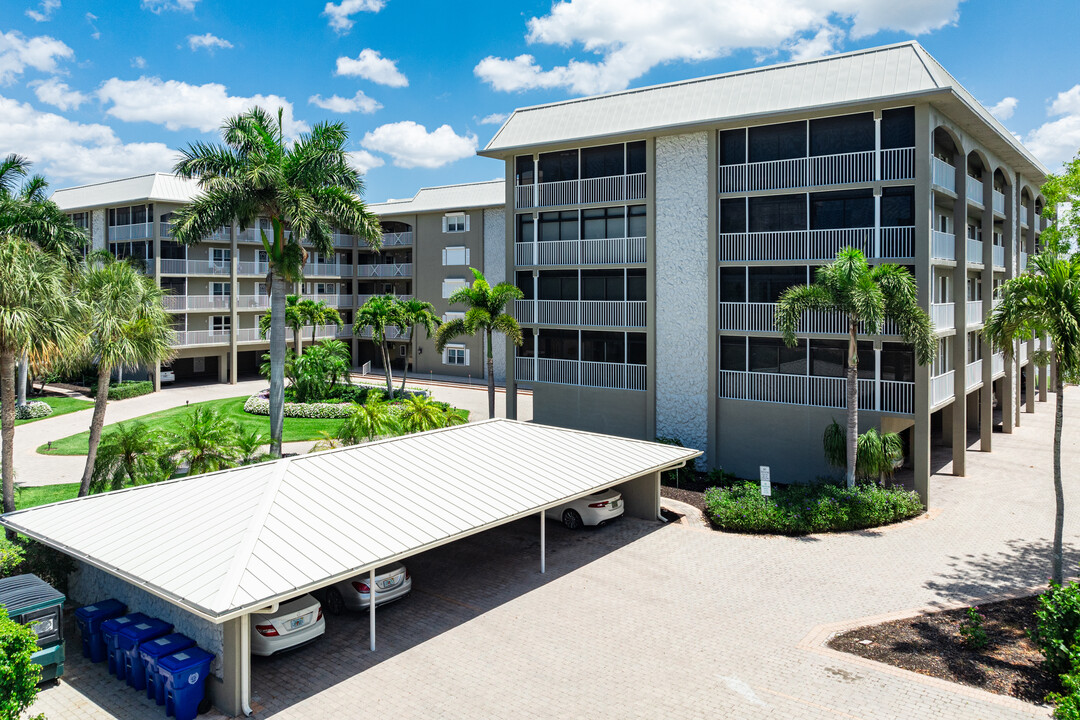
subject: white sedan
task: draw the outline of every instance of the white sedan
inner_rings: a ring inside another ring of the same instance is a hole
[[[281,651],[295,648],[313,641],[325,633],[325,624],[321,604],[310,593],[281,604],[276,612],[269,614],[252,614],[251,655],[268,656]]]
[[[371,600],[370,576],[366,573],[349,579],[338,582],[327,588],[323,597],[327,610],[330,614],[337,615],[346,610],[368,610]],[[375,570],[375,601],[376,607],[404,597],[410,593],[412,585],[410,573],[402,563],[398,562]]]
[[[565,504],[548,509],[545,514],[548,519],[560,521],[567,528],[573,530],[578,529],[586,525],[595,526],[604,524],[622,515],[624,511],[624,504],[621,497],[621,493],[613,489],[600,491]]]

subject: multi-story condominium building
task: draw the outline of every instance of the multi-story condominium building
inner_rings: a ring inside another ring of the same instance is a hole
[[[905,265],[917,279],[920,303],[933,319],[939,339],[938,357],[930,367],[920,367],[892,324],[860,341],[859,396],[862,426],[902,433],[917,487],[926,496],[932,442],[952,445],[954,471],[963,475],[968,428],[979,428],[982,450],[989,451],[996,407],[1005,433],[1018,422],[1021,386],[1033,410],[1032,342],[1020,345],[1011,364],[992,351],[979,333],[999,284],[1022,268],[1038,244],[1044,166],[916,42],[517,110],[480,154],[506,161],[506,272],[526,294],[515,310],[527,333],[508,368],[508,411],[513,417],[515,387],[532,386],[535,421],[644,438],[669,435],[706,452],[706,464],[752,478],[768,465],[774,482],[804,481],[826,471],[820,438],[833,418],[844,421],[846,319],[822,313],[803,317],[797,347],[786,347],[774,325],[775,304],[784,288],[813,281],[815,269],[848,245],[861,249],[870,262]]]
[[[185,248],[171,238],[171,215],[197,195],[196,182],[159,173],[58,190],[52,199],[89,233],[91,248],[106,248],[120,258],[136,258],[169,294],[165,302],[175,317],[178,357],[171,363],[178,379],[206,377],[235,382],[238,376],[255,374],[269,345],[258,329],[260,317],[270,311],[267,284],[268,265],[258,230],[270,230],[268,219],[260,219],[258,227],[225,226],[197,245]],[[311,248],[297,292],[337,308],[345,324],[342,329],[332,325],[303,330],[303,341],[337,337],[350,344],[355,365],[383,363],[369,335],[355,338],[352,328],[355,311],[373,294],[415,295],[436,305],[438,312],[448,317],[453,311],[445,302],[450,292],[471,277],[468,267],[485,268],[485,252],[494,253],[495,278],[501,280],[505,271],[503,236],[503,181],[421,189],[414,198],[369,206],[383,219],[382,249],[378,251],[348,234],[334,235],[334,251],[324,256]],[[410,372],[482,377],[485,370],[479,340],[464,339],[440,354],[421,331]],[[403,368],[408,355],[407,336],[390,331],[394,368]],[[499,238],[486,252],[485,234]],[[500,368],[506,354],[499,347]]]

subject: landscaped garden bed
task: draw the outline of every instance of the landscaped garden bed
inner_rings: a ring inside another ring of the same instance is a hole
[[[831,648],[926,675],[971,686],[1034,703],[1043,703],[1047,694],[1061,689],[1057,677],[1043,666],[1043,656],[1038,646],[1028,635],[1034,627],[1038,595],[980,605],[976,611],[983,616],[982,626],[987,638],[986,647],[975,649],[960,634],[961,625],[968,617],[968,608],[932,613],[849,631],[833,637],[828,644]]]

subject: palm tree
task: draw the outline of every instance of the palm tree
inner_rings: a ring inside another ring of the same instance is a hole
[[[1034,336],[1051,338],[1051,349],[1035,351],[1032,361],[1038,365],[1054,364],[1056,404],[1053,462],[1056,509],[1052,559],[1053,580],[1060,585],[1063,581],[1063,559],[1062,540],[1064,516],[1064,500],[1061,461],[1061,447],[1064,405],[1063,388],[1065,382],[1077,382],[1080,378],[1080,255],[1069,256],[1057,250],[1053,243],[1050,249],[1029,259],[1029,272],[1005,281],[998,290],[999,303],[985,324],[984,335],[996,349],[1004,353],[1006,362],[1012,361],[1014,341],[1028,339]]]
[[[408,348],[408,354],[406,358],[401,387],[402,396],[404,396],[408,365],[415,355],[416,328],[424,327],[426,336],[430,339],[441,323],[440,318],[434,314],[435,307],[430,303],[414,298],[397,301],[399,315],[398,322],[398,327],[401,334],[409,333]]]
[[[240,465],[247,465],[262,462],[270,458],[269,454],[262,451],[262,446],[266,445],[268,441],[267,436],[259,431],[257,427],[253,427],[248,432],[239,431],[236,440],[236,446]]]
[[[189,205],[176,213],[173,238],[186,245],[196,244],[216,228],[236,221],[242,229],[255,226],[261,216],[268,218],[272,228],[271,238],[260,228],[262,242],[270,264],[271,310],[270,453],[280,457],[284,418],[285,308],[286,284],[300,281],[307,253],[300,241],[303,237],[320,253],[331,253],[333,228],[357,236],[377,250],[381,247],[381,228],[378,220],[360,200],[364,187],[359,173],[350,165],[345,147],[349,135],[343,123],[320,123],[294,141],[285,139],[282,108],[275,117],[258,107],[227,120],[221,129],[224,145],[216,146],[200,142],[187,146],[174,170],[184,178],[197,178],[201,192]]]
[[[309,348],[306,353],[295,361],[293,386],[297,402],[318,402],[330,395],[340,378],[348,378],[351,366],[349,349],[343,342],[335,340],[327,340]]]
[[[195,475],[235,467],[241,461],[241,450],[237,440],[241,432],[235,423],[224,419],[218,410],[198,405],[178,420],[167,434],[171,452],[181,464],[188,465],[187,475]]]
[[[119,423],[103,437],[99,446],[89,492],[96,493],[121,489],[125,487],[168,479],[175,471],[175,464],[165,449],[162,437],[157,432],[149,431],[144,423],[137,421]]]
[[[342,424],[337,436],[345,445],[352,445],[393,434],[397,431],[397,425],[394,414],[388,401],[369,397],[365,403],[355,405],[352,409],[350,414]]]
[[[302,353],[302,331],[305,321],[299,305],[301,298],[297,295],[291,294],[286,296],[284,313],[285,317],[284,325],[293,331],[294,343],[293,353],[295,357],[300,357]],[[261,337],[266,338],[271,329],[272,321],[272,314],[265,314],[260,317],[259,324]]]
[[[98,382],[93,415],[89,431],[89,449],[78,496],[88,495],[93,477],[97,451],[104,423],[112,371],[124,365],[150,365],[169,360],[175,355],[172,318],[163,305],[163,290],[150,278],[139,272],[129,263],[108,258],[100,261],[96,253],[79,275],[79,293],[86,307],[79,329],[85,342],[82,351],[85,356],[96,358]]]
[[[403,399],[401,414],[401,421],[403,429],[408,433],[424,432],[447,426],[447,409],[427,396],[419,395],[411,395]]]
[[[870,428],[858,437],[856,471],[857,476],[864,479],[879,478],[883,483],[885,477],[892,475],[903,458],[903,443],[898,433],[879,433],[876,428]],[[823,444],[827,463],[835,467],[846,468],[847,461],[845,429],[834,420],[827,428],[823,436]]]
[[[343,321],[338,311],[323,301],[317,301],[306,297],[298,303],[298,310],[305,324],[312,326],[312,346],[316,341],[317,327],[333,324],[339,329],[343,327]]]
[[[497,332],[504,335],[517,345],[522,345],[522,332],[515,318],[506,311],[507,304],[523,297],[522,291],[514,285],[502,282],[492,288],[480,271],[470,268],[474,276],[473,285],[460,288],[452,293],[448,301],[451,305],[460,304],[467,308],[464,318],[452,320],[440,326],[436,336],[436,349],[441,353],[449,342],[458,337],[483,333],[486,340],[489,418],[495,417],[495,397],[493,343],[493,333]]]
[[[393,386],[390,353],[386,335],[389,328],[400,325],[399,318],[399,307],[395,296],[390,294],[370,297],[358,311],[354,324],[354,333],[358,335],[370,327],[372,334],[372,340],[380,349],[383,361],[387,387],[387,394],[389,398],[393,398]]]
[[[797,327],[804,311],[840,312],[846,319],[848,328],[847,387],[846,481],[848,487],[854,487],[857,468],[858,416],[858,339],[861,323],[868,334],[879,334],[886,319],[895,321],[905,342],[913,344],[917,362],[924,365],[932,361],[936,351],[936,341],[931,320],[917,302],[917,287],[914,279],[904,267],[891,264],[869,266],[862,252],[855,248],[844,248],[838,253],[835,261],[819,268],[814,284],[790,287],[783,292],[777,305],[775,320],[787,346],[795,346]]]

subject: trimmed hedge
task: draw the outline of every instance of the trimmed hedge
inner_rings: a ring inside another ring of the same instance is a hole
[[[850,490],[833,484],[795,485],[774,488],[772,497],[761,496],[759,483],[743,482],[726,488],[712,487],[705,492],[705,514],[718,529],[735,532],[798,535],[823,532],[853,530],[882,526],[915,517],[924,511],[917,493],[897,488],[885,488],[871,484],[859,485]]]
[[[108,394],[108,400],[122,400],[149,394],[153,392],[153,383],[150,381],[126,381],[121,383],[110,383]],[[96,397],[97,389],[97,384],[91,385],[91,395]]]
[[[52,414],[53,410],[51,406],[47,403],[42,401],[30,401],[22,406],[16,406],[15,414],[16,420],[22,420],[43,418]]]
[[[284,407],[284,416],[291,418],[322,419],[343,419],[348,417],[353,403],[342,402],[330,403],[295,403],[285,402]],[[244,411],[251,414],[269,416],[269,399],[258,394],[250,396],[244,405]]]

